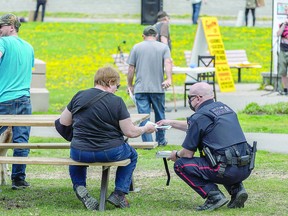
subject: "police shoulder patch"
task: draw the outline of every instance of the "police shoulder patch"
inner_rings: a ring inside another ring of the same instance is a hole
[[[211,112],[215,115],[218,116],[234,112],[229,108],[229,107],[225,105],[220,105],[222,106],[215,107],[209,110]]]

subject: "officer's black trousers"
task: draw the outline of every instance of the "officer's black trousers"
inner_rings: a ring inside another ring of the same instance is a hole
[[[208,193],[213,190],[218,190],[217,184],[222,184],[230,194],[234,193],[233,190],[238,185],[249,176],[251,172],[249,169],[249,165],[239,167],[235,165],[229,166],[226,167],[223,177],[220,176],[218,172],[220,167],[219,165],[214,168],[211,168],[205,158],[194,157],[192,158],[181,158],[176,161],[174,165],[174,169],[177,175],[183,180],[194,190],[203,198],[206,198]]]

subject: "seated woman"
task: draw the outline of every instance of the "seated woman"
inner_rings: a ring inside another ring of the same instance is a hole
[[[116,172],[115,185],[115,189],[109,197],[107,201],[119,208],[124,208],[130,206],[125,196],[129,191],[133,172],[136,166],[137,160],[137,151],[124,141],[124,135],[129,138],[141,136],[144,133],[151,133],[156,131],[155,127],[151,125],[147,125],[140,127],[134,126],[126,106],[122,99],[114,94],[119,87],[120,77],[117,71],[111,67],[103,67],[98,70],[94,78],[94,87],[86,90],[80,91],[75,95],[62,113],[60,119],[60,123],[67,126],[73,124],[73,137],[71,142],[70,157],[75,161],[91,163],[94,162],[106,162],[117,161],[126,159],[130,159],[131,163],[124,167],[118,167]],[[70,165],[69,171],[75,193],[87,209],[94,210],[98,210],[98,203],[96,199],[90,196],[86,188],[87,166],[76,166]],[[104,92],[109,92],[91,106],[76,113],[72,116],[73,111],[84,104],[96,95]]]

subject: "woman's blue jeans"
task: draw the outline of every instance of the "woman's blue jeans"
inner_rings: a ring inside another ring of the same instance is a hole
[[[140,114],[150,114],[151,110],[151,104],[155,114],[155,122],[157,122],[163,119],[165,119],[165,93],[136,93],[135,95],[136,103],[139,115]],[[158,130],[156,133],[156,140],[160,146],[166,143],[165,134],[165,130]],[[152,134],[146,134],[146,133],[142,135],[142,141],[145,142],[149,142],[153,141]],[[151,120],[149,119],[143,122],[139,125],[141,126],[145,125],[148,120]]]
[[[32,111],[30,99],[30,97],[24,96],[17,99],[7,101],[3,102],[0,103],[0,114],[3,115],[30,115]],[[28,143],[29,139],[30,131],[30,127],[26,126],[13,126],[12,129],[13,135],[12,142],[15,143]],[[17,181],[21,180],[25,180],[26,176],[25,172],[26,170],[26,165],[24,164],[13,164],[12,167],[12,172],[11,179]],[[29,153],[30,149],[14,149],[13,156],[18,157],[27,157]],[[4,132],[7,128],[8,127],[2,127],[0,130],[0,134]]]
[[[99,151],[85,151],[72,148],[70,150],[70,158],[76,161],[89,163],[98,162],[111,162],[118,161],[126,159],[130,159],[132,161],[129,165],[121,167],[117,167],[116,175],[115,180],[115,190],[118,190],[128,194],[132,180],[132,175],[134,170],[136,166],[138,155],[134,148],[128,144],[124,142],[121,146],[105,150]],[[87,170],[87,166],[76,166],[70,165],[69,168],[70,177],[73,185],[73,189],[75,190],[77,186],[86,186]]]

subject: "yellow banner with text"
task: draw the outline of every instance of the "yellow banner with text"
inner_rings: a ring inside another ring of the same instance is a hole
[[[215,17],[205,17],[201,19],[203,28],[209,51],[211,55],[215,55],[215,66],[216,76],[218,83],[221,92],[230,92],[235,91],[235,87],[233,79],[230,68],[227,61],[225,50],[220,31],[217,18]]]

